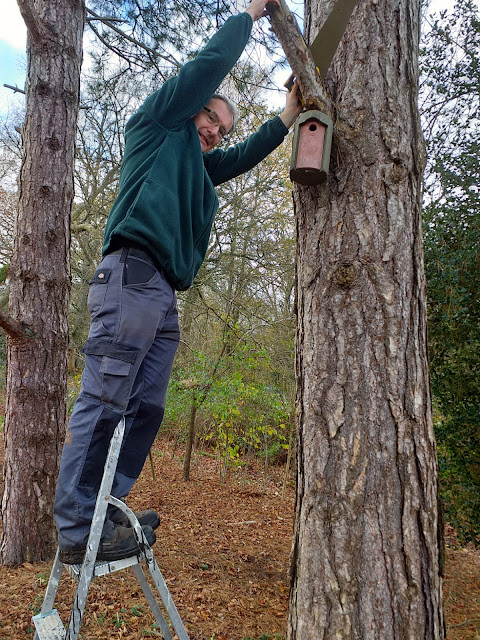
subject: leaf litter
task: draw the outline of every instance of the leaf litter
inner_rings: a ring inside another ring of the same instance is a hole
[[[221,461],[210,456],[195,456],[189,483],[182,480],[182,459],[174,456],[173,444],[163,440],[157,440],[152,451],[156,477],[154,482],[148,461],[128,500],[129,506],[136,510],[152,508],[158,511],[161,521],[153,551],[191,640],[283,640],[285,636],[289,586],[288,571],[293,525],[294,497],[293,481],[288,483],[286,494],[282,497],[284,467],[270,467],[264,494],[263,463],[250,464],[247,477],[243,471],[232,469],[226,482],[220,476]],[[105,638],[129,640],[162,637],[140,587],[130,569],[92,581],[79,640]],[[479,550],[459,548],[452,531],[448,530],[444,595],[448,640],[480,640],[480,555]],[[52,562],[34,563],[26,563],[16,568],[0,567],[0,640],[22,640],[33,637],[32,616],[40,610]],[[75,583],[64,571],[56,599],[55,606],[64,622],[68,619]]]

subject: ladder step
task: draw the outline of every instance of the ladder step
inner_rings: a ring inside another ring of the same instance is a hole
[[[64,626],[56,609],[54,609],[48,613],[35,615],[32,619],[34,623],[39,640],[64,640],[66,633]]]
[[[120,560],[107,562],[103,561],[97,561],[94,566],[92,576],[94,578],[107,575],[140,563],[140,559],[138,555],[134,555]],[[82,565],[74,565],[64,564],[63,566],[73,579],[77,582],[79,581],[81,573]]]

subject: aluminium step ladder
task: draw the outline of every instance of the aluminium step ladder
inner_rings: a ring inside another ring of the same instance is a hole
[[[133,512],[121,501],[110,495],[124,434],[125,422],[123,417],[116,427],[111,440],[104,472],[97,499],[85,555],[82,565],[73,565],[63,564],[59,559],[59,549],[57,551],[40,613],[32,618],[36,631],[33,640],[76,640],[79,632],[90,584],[94,577],[104,576],[127,567],[131,567],[141,586],[144,594],[165,640],[173,640],[173,635],[142,568],[142,562],[147,566],[161,599],[165,611],[178,640],[190,640],[188,635],[141,527]],[[95,562],[107,510],[108,503],[118,507],[126,514],[132,527],[139,546],[139,553],[115,562]],[[77,583],[77,587],[71,612],[68,627],[64,627],[57,610],[53,606],[64,567]]]

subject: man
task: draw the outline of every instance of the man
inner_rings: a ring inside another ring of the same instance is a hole
[[[214,149],[233,126],[235,113],[229,101],[215,93],[217,88],[240,56],[249,38],[253,22],[263,16],[267,0],[252,0],[246,12],[229,18],[198,56],[148,98],[127,123],[125,137],[125,153],[120,175],[119,192],[106,225],[102,261],[91,282],[88,304],[91,317],[90,333],[84,349],[86,357],[81,390],[70,419],[60,468],[54,510],[59,537],[60,561],[68,563],[82,563],[110,439],[121,416],[125,415],[126,429],[112,490],[114,497],[126,497],[140,473],[163,417],[167,387],[179,338],[175,291],[187,289],[191,284],[206,254],[211,227],[219,204],[214,187],[252,168],[280,144],[301,110],[296,87],[288,95],[284,112],[266,123],[245,141],[227,150]],[[113,561],[136,553],[138,546],[128,521],[120,510],[109,507],[97,560]],[[136,514],[149,544],[153,544],[159,520],[154,510]]]

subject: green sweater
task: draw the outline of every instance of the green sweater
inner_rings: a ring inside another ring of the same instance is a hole
[[[120,174],[119,192],[107,221],[103,250],[104,255],[124,244],[133,244],[147,250],[161,267],[172,286],[178,290],[188,289],[205,257],[212,225],[218,206],[218,200],[214,187],[252,168],[278,146],[283,140],[288,130],[278,116],[264,123],[258,131],[241,143],[225,151],[217,149],[202,155],[198,133],[192,117],[205,106],[240,56],[249,38],[253,22],[249,14],[243,13],[228,19],[194,60],[185,64],[176,76],[167,80],[161,88],[149,97],[127,123],[125,133],[125,152]]]

